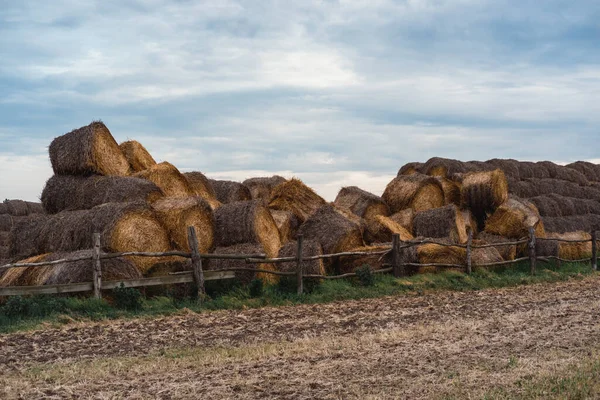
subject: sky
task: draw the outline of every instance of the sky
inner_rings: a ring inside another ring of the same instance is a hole
[[[47,152],[50,142],[56,137],[100,118],[118,141],[139,140],[158,161],[169,161],[183,171],[200,170],[212,178],[237,180],[275,174],[298,177],[330,201],[342,186],[353,185],[380,194],[402,165],[436,156],[468,160],[503,158],[565,162],[600,159],[600,149],[594,142],[600,135],[600,3],[596,0],[421,0],[187,1],[183,0],[27,1],[0,0],[0,198],[38,199],[52,171]]]

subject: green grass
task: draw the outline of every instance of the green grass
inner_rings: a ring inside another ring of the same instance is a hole
[[[393,295],[410,294],[422,294],[426,292],[441,290],[468,291],[512,286],[542,282],[553,282],[581,278],[594,273],[588,264],[564,264],[559,268],[552,264],[538,264],[538,273],[534,276],[530,276],[528,263],[492,271],[476,270],[470,277],[460,272],[449,271],[433,274],[423,274],[397,279],[389,275],[376,275],[373,285],[363,286],[356,280],[331,280],[314,287],[310,293],[299,296],[295,293],[295,284],[290,282],[275,286],[266,286],[258,296],[252,297],[247,287],[241,287],[235,280],[207,282],[208,301],[200,305],[191,297],[185,295],[186,290],[180,286],[175,294],[167,289],[152,293],[149,290],[141,301],[141,307],[131,310],[120,308],[111,300],[98,300],[80,297],[36,296],[28,298],[12,298],[0,307],[0,333],[32,329],[44,324],[59,325],[77,320],[96,320],[164,315],[175,314],[185,307],[197,312],[208,310],[252,308],[301,304],[311,304],[354,299],[371,298]],[[187,293],[193,292],[187,288]]]

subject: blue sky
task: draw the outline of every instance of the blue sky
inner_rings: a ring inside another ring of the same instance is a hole
[[[0,198],[37,199],[51,173],[46,149],[54,137],[101,118],[119,142],[132,138],[141,141],[158,161],[168,160],[184,171],[199,170],[214,178],[242,180],[248,177],[275,173],[299,177],[331,201],[341,186],[354,184],[379,194],[404,162],[425,160],[433,156],[482,160],[497,157],[564,162],[600,159],[598,147],[592,143],[600,134],[600,1],[415,0],[199,1],[0,1]]]

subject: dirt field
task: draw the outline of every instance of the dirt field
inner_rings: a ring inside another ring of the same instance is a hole
[[[480,398],[485,395],[514,397],[527,392],[528,384],[548,375],[566,373],[582,363],[600,359],[600,277],[594,276],[578,281],[466,293],[448,292],[327,304],[199,314],[185,312],[173,317],[67,325],[63,328],[0,336],[0,398],[126,398],[325,398]]]

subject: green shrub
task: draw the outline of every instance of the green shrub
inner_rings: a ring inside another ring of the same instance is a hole
[[[140,310],[142,307],[142,296],[139,290],[132,288],[126,288],[122,282],[121,285],[113,290],[113,295],[114,303],[115,307],[122,309],[131,310]]]
[[[3,313],[8,317],[12,318],[19,317],[24,317],[28,315],[30,310],[31,302],[30,298],[25,298],[21,296],[11,296],[7,301],[2,308]]]
[[[365,264],[355,269],[355,272],[360,285],[365,286],[373,286],[375,282],[375,277],[372,269],[369,264]]]
[[[262,280],[260,279],[253,279],[250,283],[248,287],[250,297],[253,298],[261,297],[263,295],[264,291],[264,285]]]

